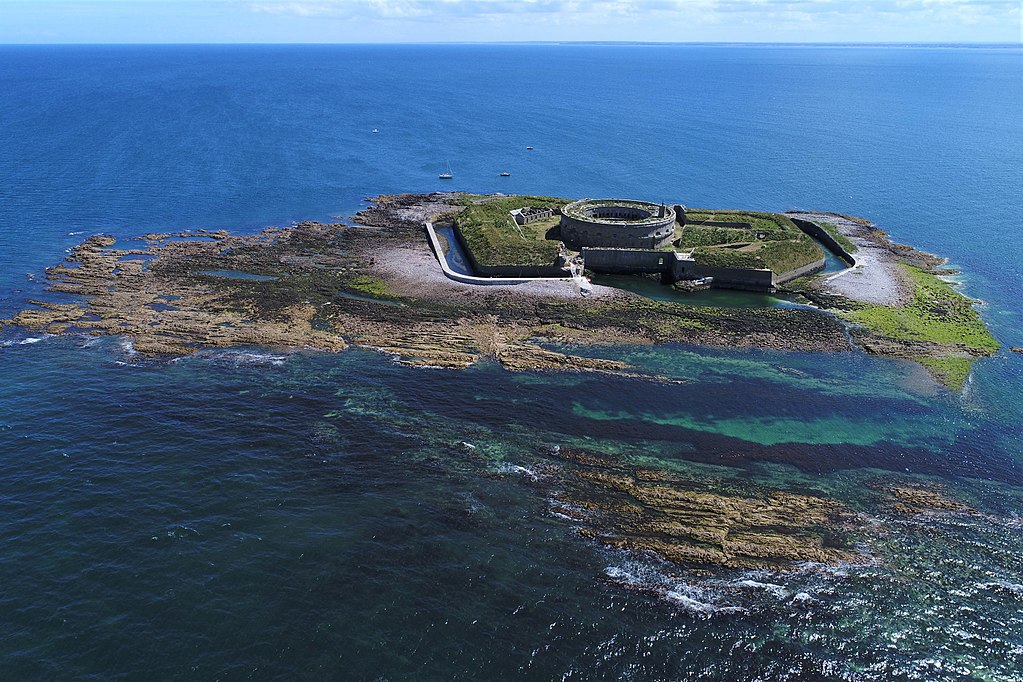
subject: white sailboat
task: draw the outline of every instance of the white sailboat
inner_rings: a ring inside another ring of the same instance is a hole
[[[447,172],[439,174],[439,179],[453,179],[453,174],[450,166],[450,162],[447,162]]]

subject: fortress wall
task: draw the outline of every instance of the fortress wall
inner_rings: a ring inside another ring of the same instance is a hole
[[[493,266],[480,264],[468,246],[459,228],[455,226],[453,232],[474,273],[482,277],[511,278],[563,278],[568,276],[562,258],[559,257],[555,264],[541,266],[519,265],[509,265]]]
[[[822,258],[817,261],[792,270],[777,276],[774,280],[774,285],[779,285],[801,276],[815,272],[824,269],[826,265],[826,260]]]
[[[637,220],[645,220],[652,217],[652,213],[646,210],[633,207],[623,206],[597,206],[599,207],[590,208],[583,211],[586,216],[600,220],[612,219],[636,221]]]
[[[674,237],[674,217],[668,217],[656,222],[639,226],[595,220],[591,221],[582,220],[575,217],[563,214],[560,223],[561,239],[573,249],[583,245],[616,248],[651,249],[668,242]]]
[[[819,241],[835,255],[846,263],[851,267],[856,265],[856,261],[853,255],[849,254],[841,244],[829,233],[822,227],[816,223],[802,219],[794,218],[790,216],[790,218],[800,230]]]
[[[666,206],[651,203],[620,199],[584,199],[567,205],[561,210],[560,231],[562,240],[574,250],[585,246],[616,248],[653,249],[668,243],[674,238],[676,214]]]
[[[681,261],[684,265],[684,276],[690,278],[713,277],[712,286],[719,288],[728,288],[764,292],[773,291],[774,287],[773,274],[771,270],[740,268],[721,266],[702,265],[689,261]]]
[[[586,268],[598,272],[621,274],[650,273],[665,273],[674,281],[690,278],[714,277],[712,287],[727,288],[766,292],[774,290],[773,273],[769,270],[764,270],[705,265],[698,264],[691,260],[679,258],[674,252],[651,250],[627,250],[604,248],[583,248],[582,253]]]
[[[620,274],[641,273],[653,273],[669,271],[673,268],[676,257],[672,252],[649,250],[631,250],[608,248],[592,248],[584,247],[581,251],[586,268],[595,271]]]
[[[478,285],[512,285],[535,281],[535,278],[516,278],[480,277],[465,275],[455,272],[448,266],[440,243],[433,225],[428,221],[424,223],[430,245],[445,275],[452,280],[467,284]],[[571,281],[564,278],[564,271],[559,271],[560,275],[556,278],[566,281]],[[452,231],[457,235],[457,230]]]

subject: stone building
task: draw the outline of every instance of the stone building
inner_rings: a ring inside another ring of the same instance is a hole
[[[545,207],[534,207],[528,206],[511,212],[517,224],[522,225],[553,217],[554,213],[552,209]]]

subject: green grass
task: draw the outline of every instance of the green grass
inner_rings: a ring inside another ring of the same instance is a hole
[[[829,222],[819,221],[818,224],[838,242],[847,253],[852,254],[857,251],[857,246],[848,237],[841,233],[837,226]]]
[[[817,261],[824,257],[823,251],[813,239],[801,233],[797,238],[767,242],[759,252],[760,256],[765,264],[776,274],[782,274]]]
[[[925,366],[942,384],[958,391],[964,386],[975,358],[964,356],[948,356],[938,358],[930,357],[918,358],[918,362]]]
[[[711,227],[706,227],[694,225],[687,225],[683,228],[679,246],[683,248],[692,248],[739,242],[751,242],[756,240],[757,232],[753,230],[747,230],[739,228]]]
[[[915,287],[913,299],[903,307],[863,304],[855,309],[835,311],[840,315],[872,332],[897,340],[926,342],[952,346],[946,355],[915,358],[927,367],[942,382],[955,389],[961,388],[975,357],[968,357],[952,345],[967,346],[978,356],[992,355],[999,349],[999,343],[992,335],[969,299],[959,293],[949,284],[928,271],[913,266],[901,265],[909,274]]]
[[[894,339],[923,341],[947,344],[961,344],[992,355],[1000,346],[981,319],[970,300],[953,289],[952,285],[948,284],[929,272],[913,266],[903,265],[910,275],[915,286],[913,300],[905,307],[892,307],[880,305],[864,305],[860,308],[840,312],[847,318],[869,329]]]
[[[692,209],[686,212],[687,221],[707,221],[742,222],[750,224],[754,230],[772,232],[778,231],[785,232],[800,232],[798,228],[787,216],[775,213],[734,210]]]
[[[697,209],[686,212],[687,221],[702,221],[707,220],[749,223],[752,227],[748,229],[698,225],[687,222],[679,242],[680,248],[693,250],[693,257],[699,263],[707,265],[765,269],[769,269],[780,275],[823,258],[823,253],[818,245],[801,231],[788,217],[780,214],[742,211]],[[744,243],[751,243],[756,247],[748,251],[740,251],[722,245]]]
[[[487,266],[516,265],[529,266],[543,266],[555,264],[559,251],[557,241],[545,240],[545,233],[554,223],[549,220],[517,227],[508,211],[526,206],[560,208],[569,200],[539,196],[514,196],[490,199],[482,203],[471,203],[455,216],[455,221],[469,249],[478,263]]]
[[[693,250],[692,257],[698,263],[704,265],[727,267],[762,269],[767,269],[766,264],[754,254],[725,248],[700,247]]]

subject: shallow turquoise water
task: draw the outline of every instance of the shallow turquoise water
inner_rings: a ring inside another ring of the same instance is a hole
[[[428,679],[681,679],[685,678],[1018,679],[1023,663],[1023,573],[1021,566],[1023,361],[1009,351],[979,363],[962,395],[940,390],[917,365],[854,353],[819,354],[684,347],[566,348],[571,352],[624,359],[640,371],[686,380],[680,384],[584,373],[509,373],[490,362],[462,371],[404,368],[378,354],[357,349],[334,355],[245,348],[168,361],[142,361],[119,339],[46,338],[7,328],[0,335],[0,655],[5,678]],[[0,48],[0,313],[7,315],[41,293],[41,272],[87,235],[107,231],[122,237],[183,228],[242,229],[350,214],[377,192],[442,190],[436,174],[450,158],[456,189],[587,196],[626,195],[705,206],[832,210],[868,216],[900,240],[950,256],[1001,341],[1022,346],[1019,299],[1018,211],[1023,110],[1020,50],[724,47],[226,47]],[[573,521],[551,512],[553,491],[539,476],[553,446],[582,448],[704,480],[824,495],[844,501],[863,525],[854,540],[874,560],[867,565],[695,574],[581,539]],[[940,484],[980,512],[905,519],[878,509],[875,486],[894,480]],[[560,93],[545,106],[516,111],[506,95],[543,83]],[[623,81],[635,87],[627,99],[588,96]]]

